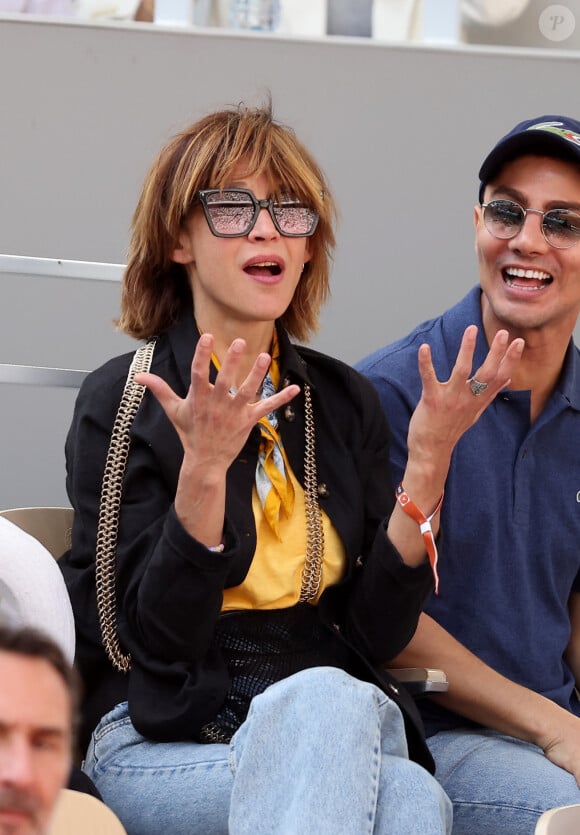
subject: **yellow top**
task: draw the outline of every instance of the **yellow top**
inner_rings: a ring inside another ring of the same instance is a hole
[[[299,602],[306,544],[305,505],[304,490],[290,469],[286,471],[293,484],[295,497],[294,510],[290,518],[282,517],[279,522],[279,539],[267,521],[255,487],[253,493],[253,510],[256,523],[257,539],[256,551],[248,573],[242,584],[224,590],[222,611],[246,609],[272,609],[290,607]],[[317,601],[325,587],[340,580],[345,570],[346,556],[342,542],[327,515],[322,511],[325,549],[322,578],[317,596],[313,602]]]

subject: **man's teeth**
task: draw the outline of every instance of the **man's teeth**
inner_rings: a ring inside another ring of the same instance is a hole
[[[543,271],[527,269],[527,270],[520,268],[506,268],[505,272],[508,276],[531,279],[542,280],[547,280],[551,278],[551,275]]]

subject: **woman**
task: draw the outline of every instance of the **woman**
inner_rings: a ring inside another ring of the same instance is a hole
[[[397,503],[389,478],[387,426],[373,388],[342,362],[290,343],[290,337],[303,341],[316,328],[320,307],[328,292],[329,258],[334,244],[333,203],[321,170],[291,130],[274,121],[269,108],[239,108],[213,113],[185,130],[163,149],[148,174],[134,217],[132,241],[123,286],[121,328],[139,339],[157,336],[150,372],[138,373],[135,381],[148,389],[133,421],[119,520],[102,510],[98,549],[119,523],[115,566],[94,573],[102,473],[106,493],[115,464],[106,454],[132,356],[117,357],[89,376],[79,395],[67,443],[68,489],[75,512],[72,550],[63,565],[76,616],[79,663],[88,689],[84,715],[93,734],[84,767],[132,835],[211,833],[449,833],[450,804],[427,769],[433,769],[412,700],[378,666],[398,653],[411,637],[434,580],[425,547],[434,562],[438,512],[453,445],[507,381],[522,349],[500,334],[477,376],[488,385],[477,399],[467,383],[476,334],[468,328],[451,380],[439,385],[426,346],[419,353],[424,392],[409,433],[409,462]],[[117,672],[103,652],[96,601],[100,598],[103,639]],[[431,514],[421,533],[417,507]]]

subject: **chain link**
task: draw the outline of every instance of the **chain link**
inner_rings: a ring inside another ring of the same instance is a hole
[[[122,653],[117,631],[116,583],[116,553],[123,482],[130,446],[130,428],[143,398],[145,387],[134,382],[134,378],[137,373],[149,371],[151,365],[156,339],[151,339],[137,350],[132,361],[112,431],[102,482],[96,549],[96,584],[97,606],[102,639],[107,656],[117,671],[127,673],[131,665],[130,655]]]
[[[300,602],[307,602],[315,599],[321,583],[324,554],[324,533],[320,508],[318,501],[318,491],[315,449],[315,430],[310,388],[306,384],[304,388],[305,406],[305,454],[304,463],[305,475],[304,479],[306,528],[307,539],[305,560],[302,574],[300,598]]]

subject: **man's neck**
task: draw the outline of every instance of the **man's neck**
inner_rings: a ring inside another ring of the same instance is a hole
[[[510,388],[514,390],[529,390],[531,394],[531,421],[533,424],[543,410],[553,391],[561,374],[567,347],[568,341],[555,344],[548,342],[543,338],[536,338],[537,334],[527,334],[524,338],[526,342],[523,354],[519,365],[511,380]],[[510,339],[520,335],[510,333]]]
[[[514,390],[529,390],[531,394],[531,422],[533,423],[542,412],[556,385],[561,373],[571,334],[565,329],[552,328],[522,329],[493,321],[484,313],[483,321],[487,340],[490,345],[498,330],[502,327],[508,330],[511,340],[521,336],[525,342],[525,348],[519,365],[512,377],[509,387]]]

